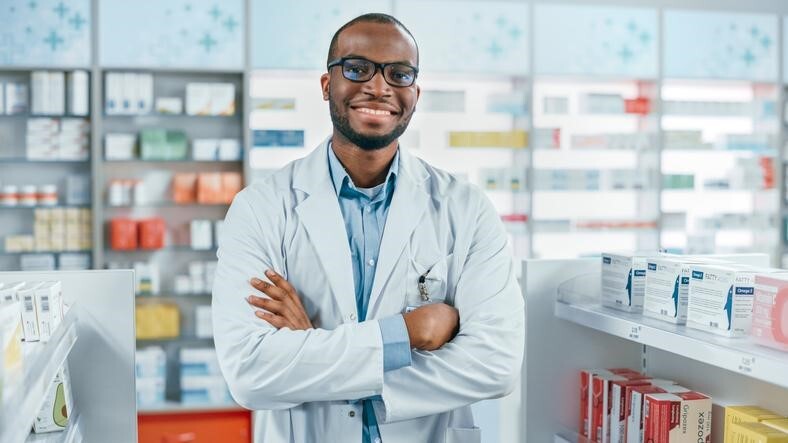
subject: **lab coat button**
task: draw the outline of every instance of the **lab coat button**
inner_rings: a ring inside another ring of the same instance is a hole
[[[355,411],[350,411],[348,415],[352,418],[355,417],[356,414]]]
[[[369,259],[368,261],[368,265],[370,266],[374,266],[375,264],[375,260],[373,259]]]

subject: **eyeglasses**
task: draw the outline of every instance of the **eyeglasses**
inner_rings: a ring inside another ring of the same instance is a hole
[[[386,82],[390,85],[396,87],[409,87],[415,82],[418,72],[418,68],[402,63],[376,63],[366,59],[358,57],[345,57],[329,62],[327,66],[328,71],[335,66],[341,66],[343,75],[347,79],[354,82],[362,83],[371,80],[377,72],[378,68],[380,69]]]

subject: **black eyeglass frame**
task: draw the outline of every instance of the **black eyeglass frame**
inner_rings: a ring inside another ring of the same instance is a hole
[[[418,76],[419,68],[402,62],[382,63],[377,63],[362,57],[352,56],[354,57],[343,57],[332,61],[327,64],[327,69],[329,72],[331,68],[335,66],[343,66],[346,61],[353,60],[357,60],[370,63],[375,66],[375,71],[368,79],[364,80],[351,79],[346,76],[343,68],[342,73],[343,77],[350,81],[358,83],[364,83],[371,80],[377,73],[379,69],[386,83],[393,87],[412,87]],[[407,85],[392,84],[386,76],[385,73],[385,68],[391,65],[397,65],[404,66],[414,71],[413,79],[411,83]]]

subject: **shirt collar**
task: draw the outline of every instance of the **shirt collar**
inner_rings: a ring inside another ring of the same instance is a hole
[[[346,189],[358,192],[357,188],[334,152],[330,140],[328,146],[328,154],[329,172],[336,192],[339,197],[343,189]],[[392,192],[395,184],[395,180],[399,169],[399,148],[398,148],[389,168],[386,180],[387,185],[385,188],[386,195]]]

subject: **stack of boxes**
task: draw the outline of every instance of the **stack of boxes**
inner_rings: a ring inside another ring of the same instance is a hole
[[[145,73],[133,73],[111,72],[106,74],[105,79],[106,83],[105,106],[105,113],[108,115],[142,115],[149,114],[153,107],[153,75]]]
[[[55,119],[47,118],[32,118],[27,121],[27,133],[26,137],[27,155],[28,160],[85,160],[89,158],[89,140],[90,124],[86,119],[72,118]]]
[[[180,353],[180,361],[181,401],[185,404],[230,404],[233,400],[220,370],[216,351],[212,348],[181,348]]]
[[[189,275],[177,275],[175,278],[175,293],[179,295],[194,294],[201,294],[210,293],[213,286],[214,276],[218,262],[216,261],[193,261],[189,263]]]
[[[208,173],[178,173],[173,177],[172,188],[174,202],[180,204],[188,204],[196,202],[200,204],[230,204],[235,196],[242,188],[242,175],[237,172],[212,172]]]
[[[5,105],[1,107],[6,115],[13,115],[24,114],[28,112],[28,88],[26,84],[13,82],[6,82],[3,88],[0,88],[0,104]]]
[[[5,240],[5,248],[7,252],[84,251],[89,250],[92,246],[91,210],[74,208],[54,208],[50,209],[36,209],[34,213],[34,235],[25,235],[7,236]]]
[[[135,366],[137,407],[148,407],[160,405],[165,402],[166,372],[166,355],[164,350],[160,347],[153,346],[141,349],[136,352]]]
[[[230,83],[188,83],[186,86],[186,114],[196,116],[231,116],[235,114],[235,86]]]
[[[745,406],[729,406],[725,408],[724,443],[783,443],[788,442],[788,419],[759,406],[749,405]]]

